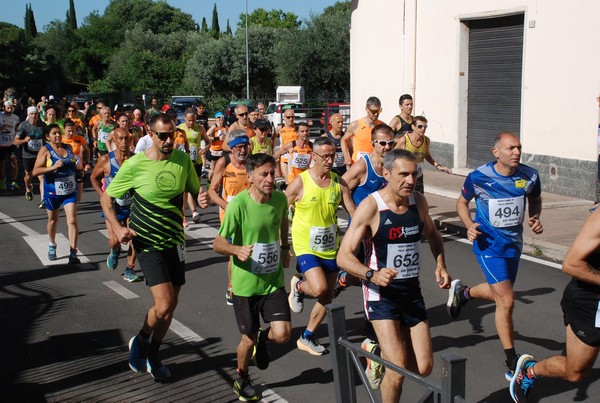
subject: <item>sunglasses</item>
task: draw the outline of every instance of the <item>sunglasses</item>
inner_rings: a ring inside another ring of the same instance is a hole
[[[246,149],[249,148],[249,144],[247,143],[242,143],[244,144],[240,144],[233,147],[234,148],[238,150]]]
[[[419,129],[427,129],[428,127],[428,125],[417,125],[415,126]]]
[[[377,109],[373,109],[367,108],[367,109],[371,114],[376,115],[380,114],[382,112],[382,108]]]
[[[174,131],[170,132],[157,132],[155,133],[159,140],[161,141],[165,141],[168,139],[174,139],[175,133]]]
[[[329,160],[333,161],[334,160],[336,155],[335,154],[329,155],[321,155],[315,152],[312,152],[316,155],[320,157],[323,161],[327,161]]]
[[[395,140],[386,141],[382,140],[378,140],[380,141],[373,141],[374,145],[375,144],[377,143],[383,147],[388,146],[394,146],[395,144]]]
[[[295,119],[295,116],[284,116],[286,120],[287,119]]]
[[[239,116],[243,117],[248,116],[248,112],[244,112],[244,113],[237,114],[237,116]]]

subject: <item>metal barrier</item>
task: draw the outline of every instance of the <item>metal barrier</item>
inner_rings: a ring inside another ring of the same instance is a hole
[[[417,402],[422,403],[458,403],[465,402],[465,390],[466,358],[454,353],[446,353],[441,355],[442,361],[442,385],[438,387],[424,378],[366,351],[347,340],[346,335],[346,323],[344,305],[333,303],[326,306],[328,327],[330,342],[330,348],[335,386],[336,403],[356,403],[356,392],[353,367],[349,364],[351,360],[367,390],[371,402],[380,402],[379,398],[370,386],[358,356],[363,356],[379,363],[385,367],[393,370],[403,375],[406,379],[411,380],[425,387],[429,391]]]

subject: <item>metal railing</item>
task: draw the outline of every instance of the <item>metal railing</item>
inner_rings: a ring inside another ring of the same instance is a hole
[[[434,384],[422,377],[377,356],[348,341],[346,337],[346,323],[344,306],[334,303],[327,306],[327,318],[334,380],[335,384],[335,395],[337,403],[356,403],[356,391],[354,377],[354,367],[358,373],[372,403],[381,401],[375,391],[371,388],[359,358],[361,356],[366,357],[381,364],[386,368],[402,374],[406,380],[411,380],[425,387],[428,392],[418,401],[423,403],[427,402],[436,403],[458,403],[465,402],[465,392],[466,358],[454,353],[445,353],[441,355],[442,363],[441,373],[442,377],[442,385],[440,386]],[[350,360],[354,366],[350,365]]]

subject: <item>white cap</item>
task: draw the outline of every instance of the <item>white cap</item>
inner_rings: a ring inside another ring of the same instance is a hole
[[[27,114],[36,113],[38,112],[37,108],[35,106],[31,106],[27,108]]]
[[[49,98],[49,100],[54,100],[55,99],[53,95],[50,95]]]

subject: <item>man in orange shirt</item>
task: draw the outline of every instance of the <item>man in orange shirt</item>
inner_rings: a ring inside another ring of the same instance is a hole
[[[283,147],[287,144],[298,139],[298,132],[296,131],[295,120],[295,114],[293,109],[286,109],[283,115],[284,121],[284,125],[276,128],[276,135],[273,139],[274,145],[276,144],[276,139],[278,135],[281,139],[280,147]],[[288,178],[288,154],[282,154],[280,160],[280,167],[281,173],[284,178]]]
[[[341,140],[341,146],[346,165],[348,168],[363,155],[371,153],[373,149],[371,134],[372,129],[379,124],[384,123],[378,119],[382,110],[380,100],[374,96],[367,99],[366,106],[367,115],[366,116],[351,123],[348,127],[346,132]],[[350,141],[352,138],[352,147],[350,147]]]
[[[87,142],[84,137],[75,134],[77,124],[71,120],[67,118],[64,123],[64,133],[62,139],[62,143],[70,145],[75,156],[76,160],[76,169],[77,197],[78,204],[81,200],[83,190],[84,172],[90,172],[91,168],[90,161],[90,150]]]
[[[312,160],[312,144],[310,140],[309,126],[305,123],[300,123],[298,126],[298,138],[281,146],[274,156],[277,160],[282,155],[286,154],[289,155],[289,163],[292,165],[288,167],[288,173],[285,179],[287,184],[289,185],[297,175],[309,168]]]

